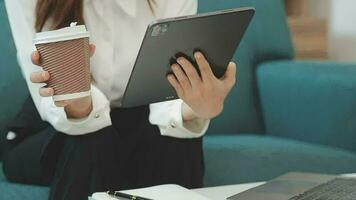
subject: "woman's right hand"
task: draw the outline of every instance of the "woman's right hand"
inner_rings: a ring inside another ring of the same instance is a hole
[[[77,119],[84,118],[88,116],[92,110],[92,100],[91,96],[87,97],[77,99],[61,101],[56,101],[54,102],[57,107],[64,107],[68,118],[72,118]],[[46,84],[50,79],[50,73],[47,71],[38,71],[40,72],[35,72],[31,73],[30,78],[31,82],[34,83],[40,84],[42,83]],[[41,97],[52,97],[54,94],[54,89],[49,87],[43,87],[38,90]],[[41,57],[39,52],[38,51],[34,51],[31,55],[31,59],[33,64],[38,66],[41,67]],[[90,54],[91,58],[94,55],[95,51],[95,45],[91,44],[90,47]]]

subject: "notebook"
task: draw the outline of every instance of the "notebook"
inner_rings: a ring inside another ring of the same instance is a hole
[[[180,200],[184,199],[195,200],[209,200],[208,198],[201,195],[197,193],[185,188],[178,185],[170,184],[166,185],[163,185],[150,187],[146,188],[130,190],[120,191],[120,192],[138,196],[144,197],[155,200]],[[94,193],[90,199],[93,200],[117,200],[104,192],[100,192],[98,193]]]

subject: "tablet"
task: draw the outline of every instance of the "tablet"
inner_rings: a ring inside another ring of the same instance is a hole
[[[174,89],[167,80],[167,76],[171,71],[171,66],[179,56],[183,56],[191,60],[195,65],[194,56],[195,51],[201,51],[210,63],[214,75],[219,78],[223,76],[229,63],[231,60],[255,12],[254,8],[238,8],[209,13],[159,20],[152,22],[148,27],[139,52],[123,97],[122,103],[122,107],[134,107],[159,102],[173,100],[178,98]]]

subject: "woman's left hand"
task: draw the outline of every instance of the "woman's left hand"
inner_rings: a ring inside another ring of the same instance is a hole
[[[192,63],[183,57],[177,59],[177,64],[171,65],[174,75],[168,75],[168,80],[177,92],[178,97],[185,102],[182,109],[183,111],[183,117],[185,121],[196,118],[211,119],[219,115],[223,110],[225,98],[227,97],[230,91],[235,84],[236,80],[236,63],[231,62],[228,66],[224,76],[219,79],[215,77],[207,60],[201,52],[196,52],[194,56],[200,71],[201,77],[197,72]]]

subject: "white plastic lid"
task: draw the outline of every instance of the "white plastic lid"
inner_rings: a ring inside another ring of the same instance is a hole
[[[75,22],[71,23],[70,27],[63,28],[58,30],[42,32],[36,34],[34,40],[33,38],[33,43],[36,44],[42,44],[55,42],[71,40],[89,37],[90,35],[85,26],[86,25],[81,25],[77,26],[76,24],[78,24]]]

